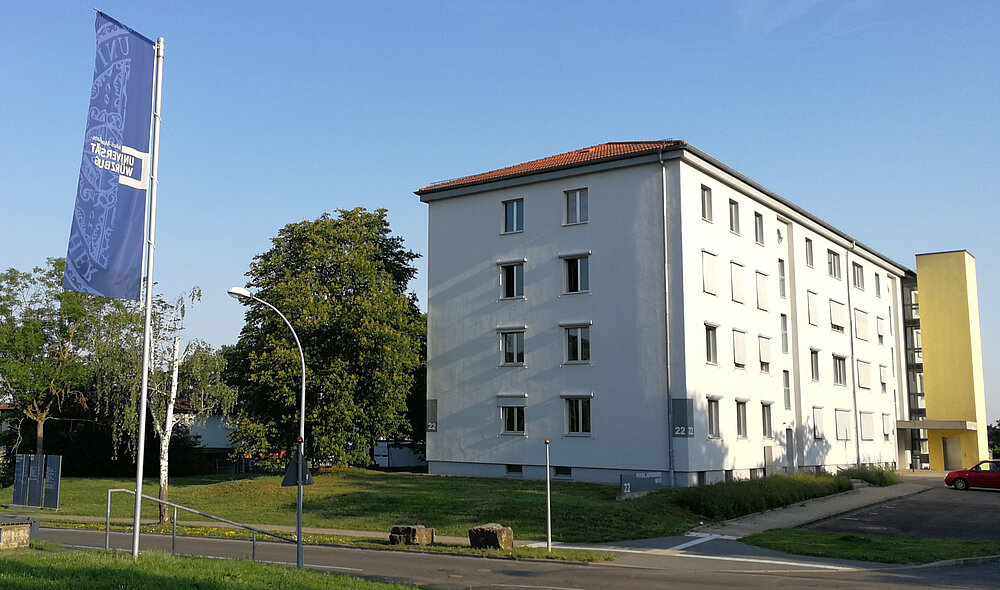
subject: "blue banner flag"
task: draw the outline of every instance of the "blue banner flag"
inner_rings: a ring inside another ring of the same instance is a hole
[[[98,13],[95,26],[97,50],[80,174],[67,255],[63,284],[66,289],[114,298],[140,300],[147,195],[150,175],[150,133],[152,112],[155,51],[154,42],[102,13]]]

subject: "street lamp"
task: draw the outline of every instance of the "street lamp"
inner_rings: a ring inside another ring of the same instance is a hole
[[[302,375],[300,407],[300,428],[297,440],[297,519],[296,528],[297,550],[297,568],[303,568],[303,550],[302,527],[303,501],[303,488],[305,468],[304,463],[305,408],[306,378],[304,354],[298,337],[291,323],[278,309],[269,303],[258,298],[245,288],[233,286],[228,290],[228,294],[235,299],[250,299],[262,304],[277,313],[289,328],[295,340],[300,355]]]

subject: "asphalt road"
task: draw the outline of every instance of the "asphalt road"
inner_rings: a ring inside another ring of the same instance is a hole
[[[926,491],[873,506],[836,518],[812,525],[808,528],[825,531],[870,533],[929,538],[956,538],[974,540],[1000,540],[1000,489],[974,489],[958,491],[946,486],[942,480]]]
[[[728,588],[761,589],[898,588],[950,587],[957,588],[995,588],[1000,575],[1000,563],[930,568],[882,568],[864,564],[861,569],[854,569],[851,563],[800,558],[753,548],[731,541],[713,541],[692,547],[692,551],[630,554],[613,563],[594,565],[478,558],[474,557],[314,546],[306,546],[304,556],[307,567],[324,571],[368,578],[416,584],[446,590],[500,588],[552,590],[591,590],[624,588],[640,590],[661,590],[665,588]],[[250,557],[250,542],[192,537],[178,538],[178,553],[245,559]],[[104,532],[67,529],[41,528],[41,538],[74,546],[104,548]],[[294,565],[295,547],[290,544],[258,543],[257,560]],[[169,536],[143,535],[142,550],[170,550]],[[113,533],[111,546],[125,550],[131,546],[129,533]]]

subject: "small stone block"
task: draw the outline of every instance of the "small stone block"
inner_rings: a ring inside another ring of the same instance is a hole
[[[508,550],[513,549],[513,532],[511,528],[503,526],[497,523],[490,523],[468,529],[469,533],[470,547],[478,549],[486,549],[491,548],[495,549]]]
[[[421,525],[397,525],[392,527],[389,537],[390,544],[422,545],[434,543],[435,537],[435,530]]]
[[[30,524],[26,522],[22,523],[0,523],[0,550],[27,548],[29,545],[30,531]]]

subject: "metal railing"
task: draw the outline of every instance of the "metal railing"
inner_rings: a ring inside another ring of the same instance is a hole
[[[173,511],[171,541],[171,553],[176,555],[177,513],[178,509],[193,513],[203,517],[215,520],[232,526],[251,531],[252,535],[251,544],[252,542],[251,557],[252,561],[256,561],[256,547],[258,534],[264,535],[292,543],[296,543],[296,539],[259,529],[209,514],[187,507],[142,494],[142,498],[154,501],[158,503],[172,507]],[[134,490],[117,488],[108,490],[106,511],[105,544],[105,550],[110,549],[111,501],[112,493],[121,492],[136,495]]]

